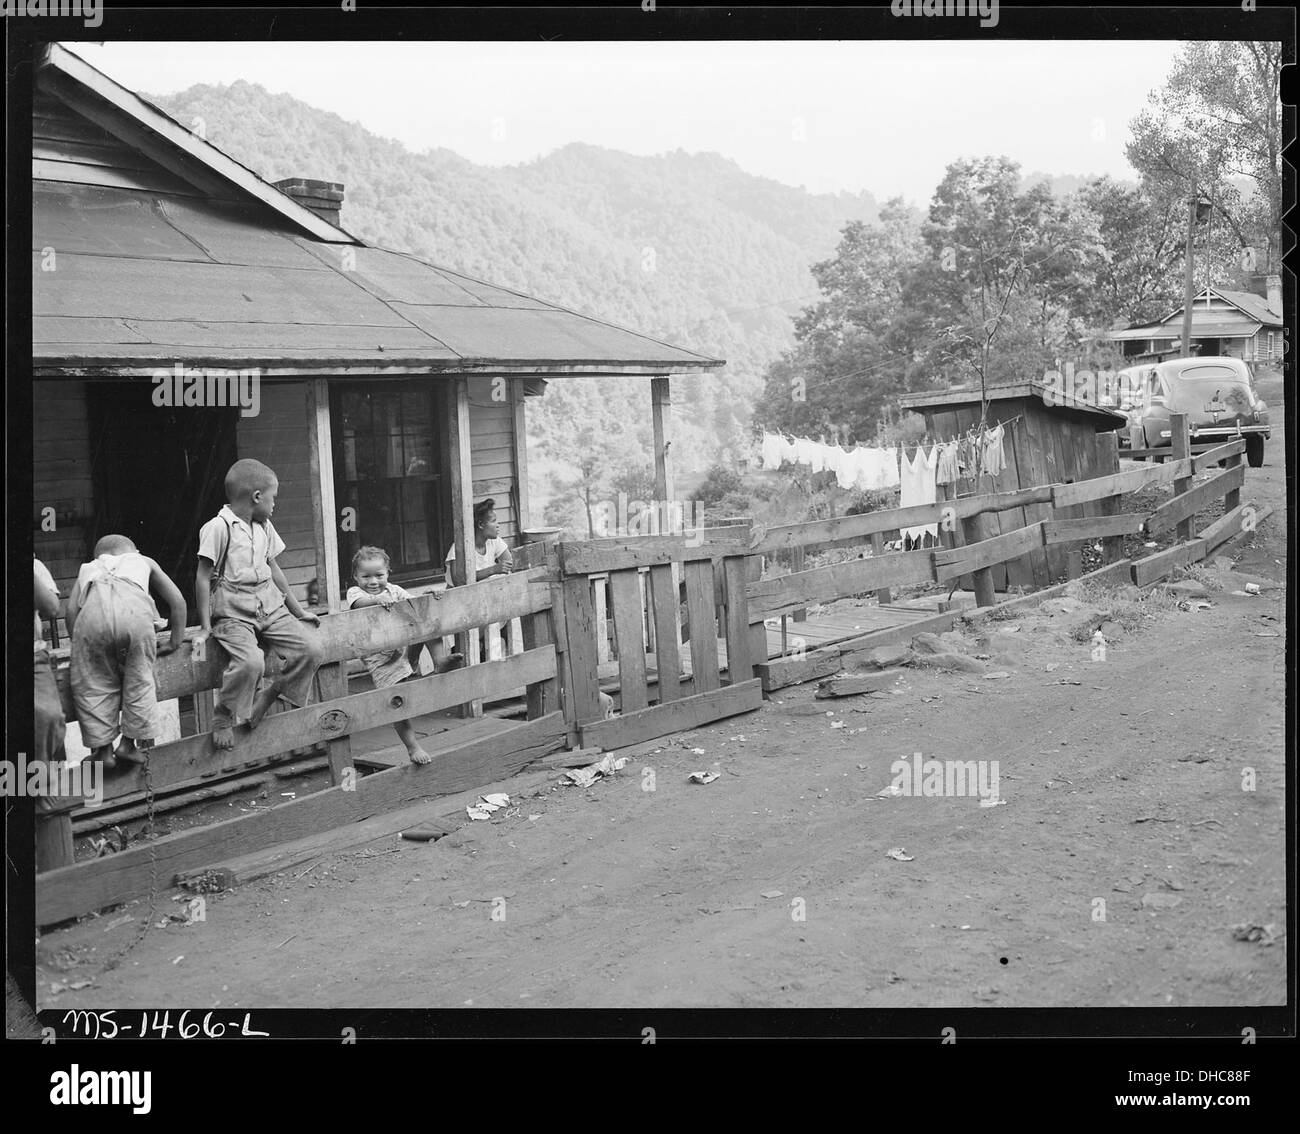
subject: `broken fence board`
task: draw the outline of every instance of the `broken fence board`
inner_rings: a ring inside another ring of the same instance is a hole
[[[1226,542],[1257,529],[1259,524],[1272,513],[1271,507],[1261,509],[1256,505],[1248,503],[1239,505],[1199,533],[1198,538],[1205,542],[1207,554]],[[1248,528],[1245,525],[1248,517],[1252,526]]]
[[[624,711],[640,709],[648,705],[642,606],[638,572],[634,569],[625,569],[612,572],[609,579],[618,657],[618,667],[620,686],[620,706]]]
[[[645,709],[623,716],[584,725],[581,730],[583,745],[612,749],[700,726],[717,720],[762,707],[762,685],[757,678],[746,681]]]
[[[717,643],[718,638],[714,597],[713,565],[709,560],[686,563],[683,568],[687,597],[693,687],[696,694],[717,689],[720,685]]]
[[[425,798],[474,789],[518,773],[524,766],[562,746],[568,733],[560,713],[518,725],[443,752],[429,765],[410,764],[358,778],[352,791],[339,786],[234,819],[159,838],[149,845],[36,875],[36,923],[42,927],[148,893],[155,869],[159,886],[168,886],[177,874],[202,868],[218,859],[232,858],[364,819]]]

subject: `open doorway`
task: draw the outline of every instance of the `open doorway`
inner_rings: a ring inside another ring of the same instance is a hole
[[[142,553],[156,560],[183,593],[192,621],[195,610],[195,580],[199,527],[225,504],[224,475],[237,456],[236,439],[237,407],[159,407],[152,404],[153,385],[146,381],[88,383],[87,392],[91,447],[91,473],[95,489],[95,513],[86,556],[90,556],[95,541],[110,532],[129,536]]]

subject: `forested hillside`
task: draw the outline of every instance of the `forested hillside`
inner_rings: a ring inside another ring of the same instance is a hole
[[[870,194],[816,195],[747,173],[718,154],[671,153],[647,158],[576,143],[523,165],[487,168],[443,149],[417,154],[338,116],[241,80],[229,86],[199,86],[152,101],[268,180],[299,176],[344,182],[343,227],[371,243],[412,253],[433,262],[729,361],[720,374],[675,380],[680,463],[704,464],[741,438],[768,365],[793,342],[791,317],[817,294],[809,266],[832,252],[848,220],[875,221],[877,206]],[[544,399],[529,405],[536,452],[563,455],[565,422],[599,404],[604,429],[616,431],[620,460],[632,465],[648,463],[648,382],[582,379],[552,383]],[[565,470],[542,458],[533,491],[544,496]]]

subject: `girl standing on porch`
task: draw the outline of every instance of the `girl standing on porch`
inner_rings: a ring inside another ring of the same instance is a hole
[[[494,499],[488,497],[473,508],[475,556],[475,581],[506,575],[513,570],[512,554],[506,542],[500,538]],[[508,657],[511,647],[508,639],[509,629],[508,623],[504,630],[499,630],[497,625],[488,626],[484,641],[484,660],[492,658],[492,643],[494,639],[501,642],[504,654]],[[465,585],[466,574],[455,563],[456,549],[453,544],[445,558],[447,586]]]

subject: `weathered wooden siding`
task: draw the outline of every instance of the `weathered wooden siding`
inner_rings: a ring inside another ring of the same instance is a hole
[[[126,145],[75,111],[60,99],[38,88],[34,96],[33,119],[33,180],[59,181],[143,190],[178,196],[198,196],[199,190],[135,149]]]
[[[34,400],[33,505],[35,555],[50,569],[64,597],[69,594],[87,550],[88,528],[94,515],[94,493],[91,475],[89,425],[84,381],[41,382]],[[70,519],[56,519],[56,531],[41,531],[42,510],[48,506]]]
[[[491,497],[495,500],[501,536],[513,545],[518,531],[518,518],[516,512],[516,474],[514,454],[514,409],[510,394],[510,379],[472,376],[469,381],[470,411],[471,461],[474,500]],[[494,390],[498,392],[502,400],[493,400]]]
[[[309,462],[309,445],[307,407],[307,384],[303,382],[262,382],[260,412],[256,417],[240,417],[236,432],[238,457],[261,460],[274,470],[280,482],[273,523],[287,546],[279,563],[296,596],[305,600],[308,585],[317,577]]]

